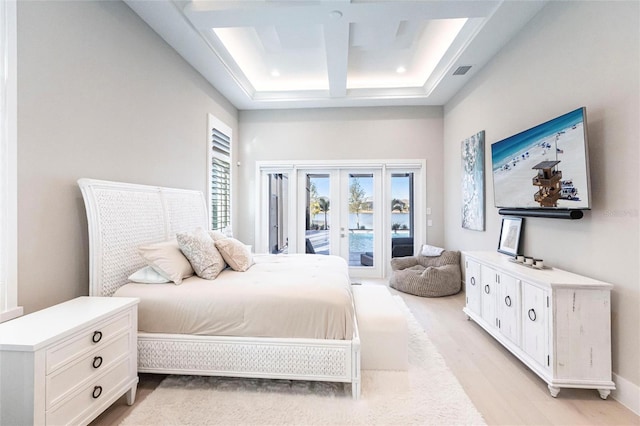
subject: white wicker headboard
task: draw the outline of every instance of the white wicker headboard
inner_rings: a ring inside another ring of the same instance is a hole
[[[127,276],[146,265],[137,252],[137,247],[144,244],[168,240],[174,237],[177,232],[191,232],[197,227],[208,229],[208,214],[203,192],[89,179],[83,178],[78,180],[86,208],[88,223],[90,274],[90,296],[111,296],[118,288],[127,283]]]

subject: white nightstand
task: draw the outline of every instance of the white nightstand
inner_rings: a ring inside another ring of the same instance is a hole
[[[137,309],[138,299],[114,297],[81,297],[64,303],[0,324],[0,424],[9,425],[38,424],[87,424],[126,392],[129,405],[133,404],[138,381],[137,372]]]

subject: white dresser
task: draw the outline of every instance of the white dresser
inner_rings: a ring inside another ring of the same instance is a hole
[[[82,297],[0,324],[0,425],[39,425],[86,424],[91,421],[125,393],[129,404],[133,404],[138,381],[137,372],[137,309],[138,299],[113,297]]]
[[[465,263],[465,281],[466,305],[463,311],[544,380],[552,396],[556,397],[562,388],[597,388],[602,399],[606,399],[615,386],[612,380],[611,361],[611,329],[610,284],[554,268],[538,270],[510,261],[511,257],[495,252],[463,252]]]

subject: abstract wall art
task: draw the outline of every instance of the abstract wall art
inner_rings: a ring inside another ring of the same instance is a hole
[[[485,217],[484,160],[484,152],[485,132],[482,131],[462,141],[462,221],[462,227],[466,229],[481,231],[485,231]]]

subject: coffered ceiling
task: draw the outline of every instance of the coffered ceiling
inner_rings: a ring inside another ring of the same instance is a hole
[[[239,0],[231,1],[148,1],[126,0],[127,4],[218,90],[239,109],[301,108],[310,107],[413,105],[443,105],[543,7],[546,1],[455,1],[451,0],[429,1],[304,1]]]

